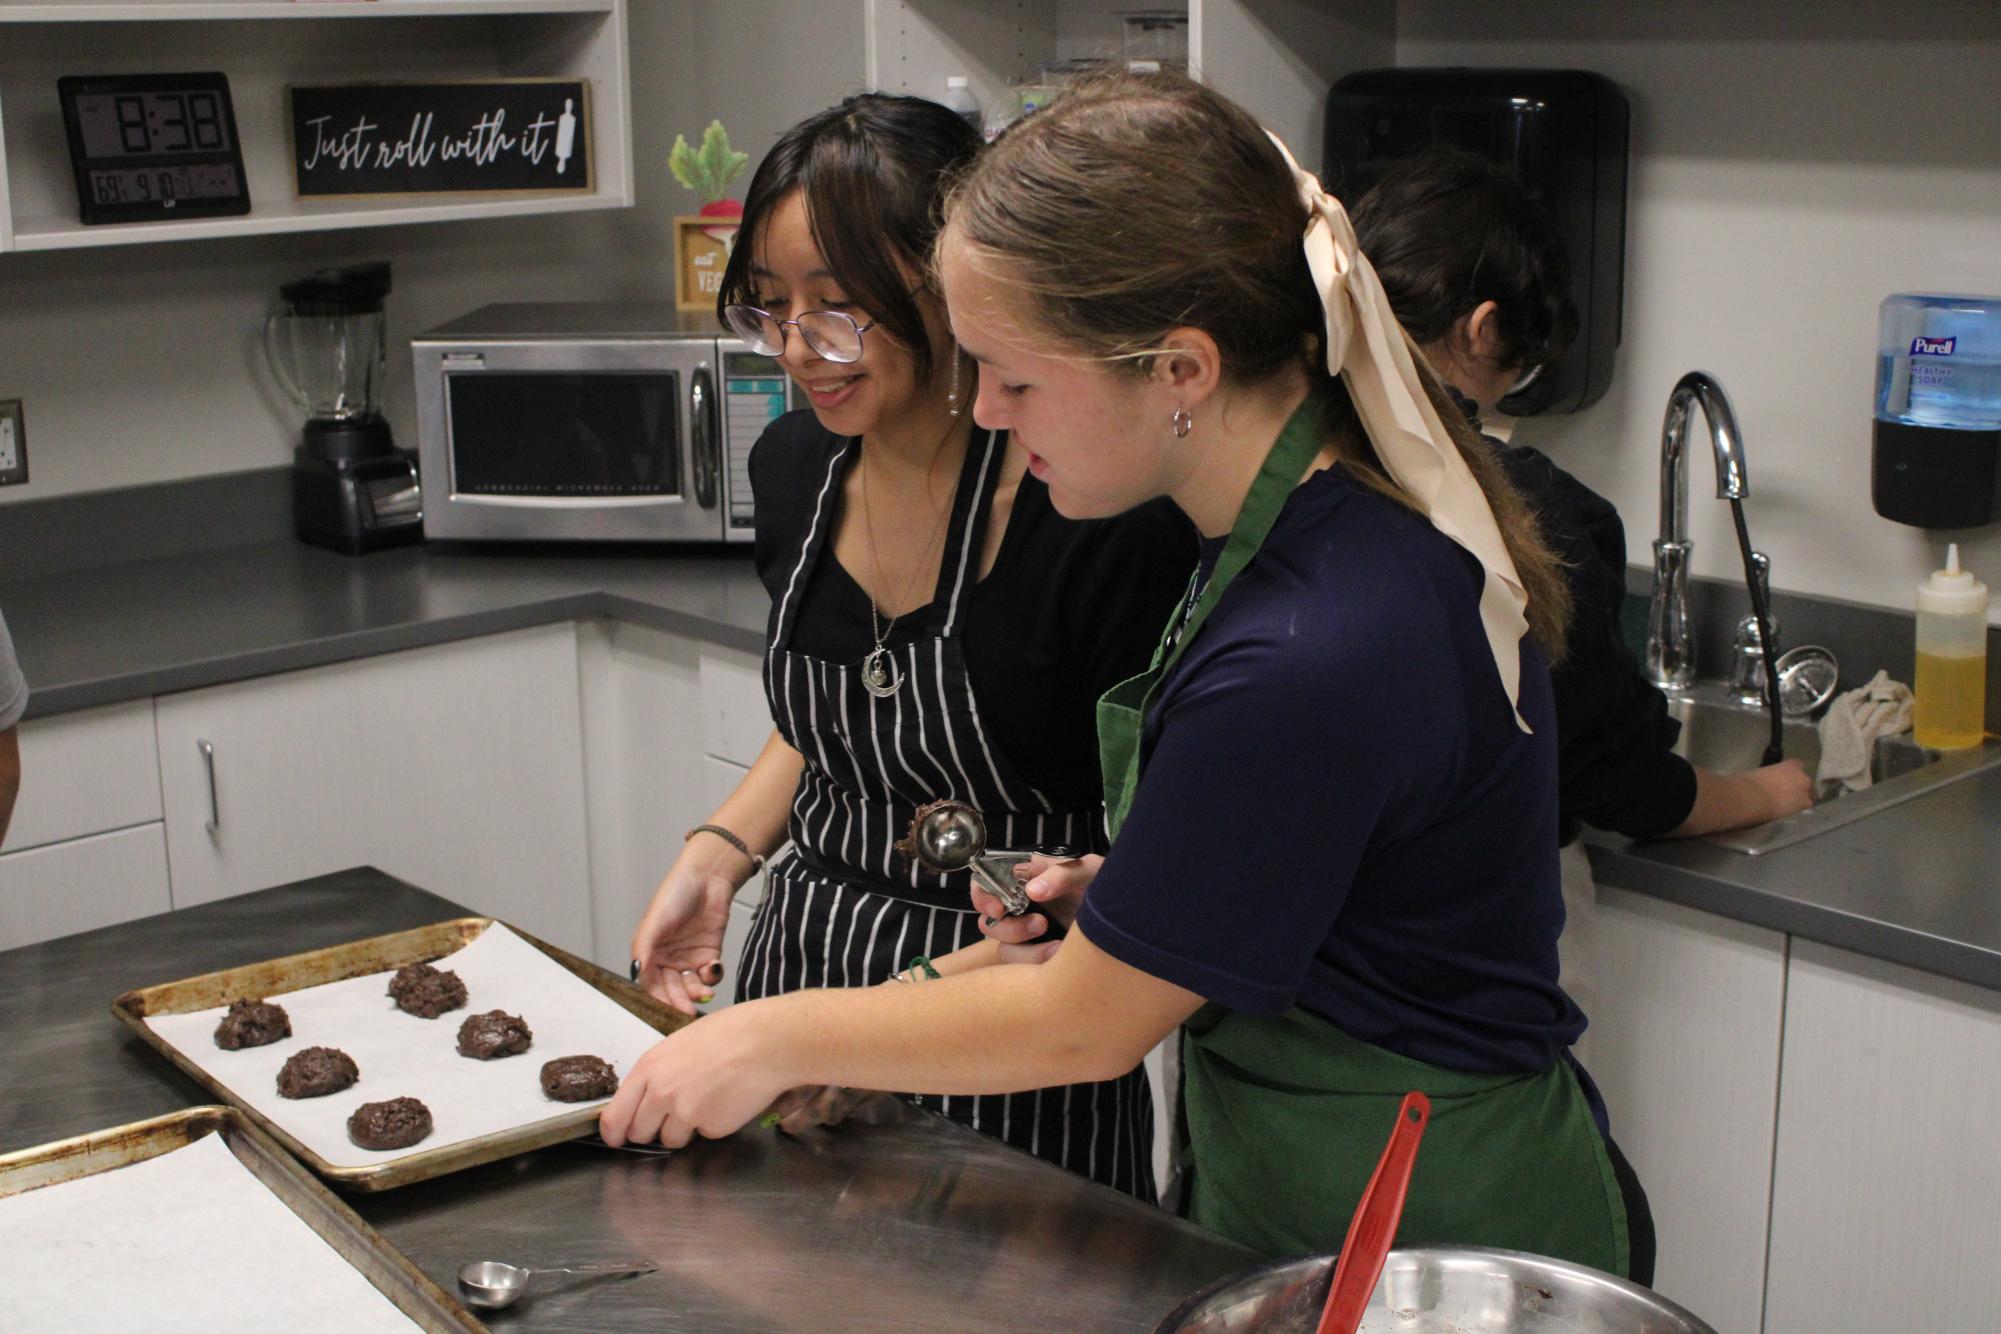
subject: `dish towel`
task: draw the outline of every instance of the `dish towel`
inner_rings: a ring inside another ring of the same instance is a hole
[[[1889,679],[1886,671],[1879,670],[1870,683],[1837,696],[1818,725],[1822,751],[1817,776],[1820,784],[1839,782],[1845,791],[1859,791],[1872,785],[1870,765],[1877,738],[1902,733],[1910,728],[1914,698],[1909,687]]]

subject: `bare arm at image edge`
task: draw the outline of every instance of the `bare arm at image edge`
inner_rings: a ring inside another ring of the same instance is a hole
[[[28,698],[27,685],[19,669],[4,619],[0,616],[0,845],[4,842],[20,783],[20,764],[16,726],[25,710]]]

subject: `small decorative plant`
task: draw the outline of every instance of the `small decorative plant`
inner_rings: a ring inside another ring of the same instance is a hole
[[[731,150],[727,133],[720,120],[712,120],[703,132],[700,149],[691,149],[684,136],[677,136],[668,158],[670,170],[678,183],[704,197],[698,215],[718,219],[720,225],[703,229],[707,234],[726,243],[733,239],[737,220],[742,217],[743,208],[740,202],[727,196],[727,191],[749,162],[749,155]]]

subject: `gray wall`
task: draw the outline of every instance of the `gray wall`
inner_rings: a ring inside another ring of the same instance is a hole
[[[1699,367],[1717,374],[1731,396],[1744,434],[1753,494],[1747,510],[1754,542],[1771,554],[1776,587],[1909,610],[1913,587],[1942,556],[1947,535],[1961,541],[1963,559],[1992,585],[2001,586],[2001,525],[1954,534],[1928,534],[1875,517],[1868,496],[1877,303],[1892,291],[2001,292],[2001,8],[1975,0],[1945,0],[1915,8],[1858,0],[1746,5],[1730,0],[1651,5],[1622,0],[1405,0],[1398,8],[1397,63],[1567,66],[1602,71],[1625,88],[1633,107],[1625,333],[1616,380],[1607,398],[1578,416],[1523,422],[1515,438],[1541,447],[1614,501],[1626,517],[1632,559],[1648,561],[1658,515],[1658,436],[1667,394],[1681,373]],[[1690,518],[1699,573],[1727,577],[1738,571],[1734,537],[1707,458],[1695,460]]]
[[[1912,587],[1942,552],[1943,539],[1876,518],[1867,498],[1876,303],[1893,290],[2001,291],[2001,11],[1989,0],[1934,0],[1920,21],[1878,0],[1746,6],[1735,0],[1689,0],[1667,7],[1622,0],[1404,0],[1393,8],[1397,63],[1519,64],[1595,68],[1618,80],[1633,100],[1633,162],[1625,339],[1613,392],[1584,415],[1524,423],[1520,432],[1613,499],[1628,517],[1634,558],[1645,559],[1655,520],[1658,424],[1668,388],[1688,368],[1713,370],[1730,390],[1746,435],[1753,489],[1750,524],[1781,589],[1908,609]],[[295,423],[265,384],[254,340],[279,283],[318,265],[385,257],[397,264],[391,340],[490,300],[660,298],[671,292],[669,219],[691,202],[663,166],[671,138],[721,116],[739,145],[758,155],[782,126],[860,86],[867,66],[862,0],[630,0],[638,208],[599,214],[0,257],[0,396],[26,398],[34,483],[0,492],[1,502],[284,463]],[[1724,507],[1702,499],[1693,504],[1697,572],[1727,578],[1736,562]],[[2001,584],[2001,526],[1958,535],[1969,565]],[[391,423],[407,442],[414,432],[408,361],[391,352]],[[1383,30],[1389,0],[1315,0],[1330,18]]]
[[[392,261],[388,412],[400,442],[415,444],[414,405],[407,341],[412,332],[495,300],[672,299],[670,219],[699,203],[668,174],[665,157],[677,131],[695,139],[711,117],[723,119],[736,145],[757,159],[784,126],[860,87],[865,67],[862,0],[629,0],[637,207],[606,212],[0,256],[0,397],[25,399],[32,481],[0,492],[0,504],[119,486],[284,464],[288,459],[297,420],[268,384],[258,337],[279,284],[325,265],[383,259]]]

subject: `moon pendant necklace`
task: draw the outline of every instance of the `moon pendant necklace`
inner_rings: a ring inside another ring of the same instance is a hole
[[[871,621],[875,647],[864,659],[861,668],[861,678],[865,689],[875,698],[887,698],[896,693],[901,683],[901,670],[895,658],[885,647],[884,634],[877,611],[871,598]]]

